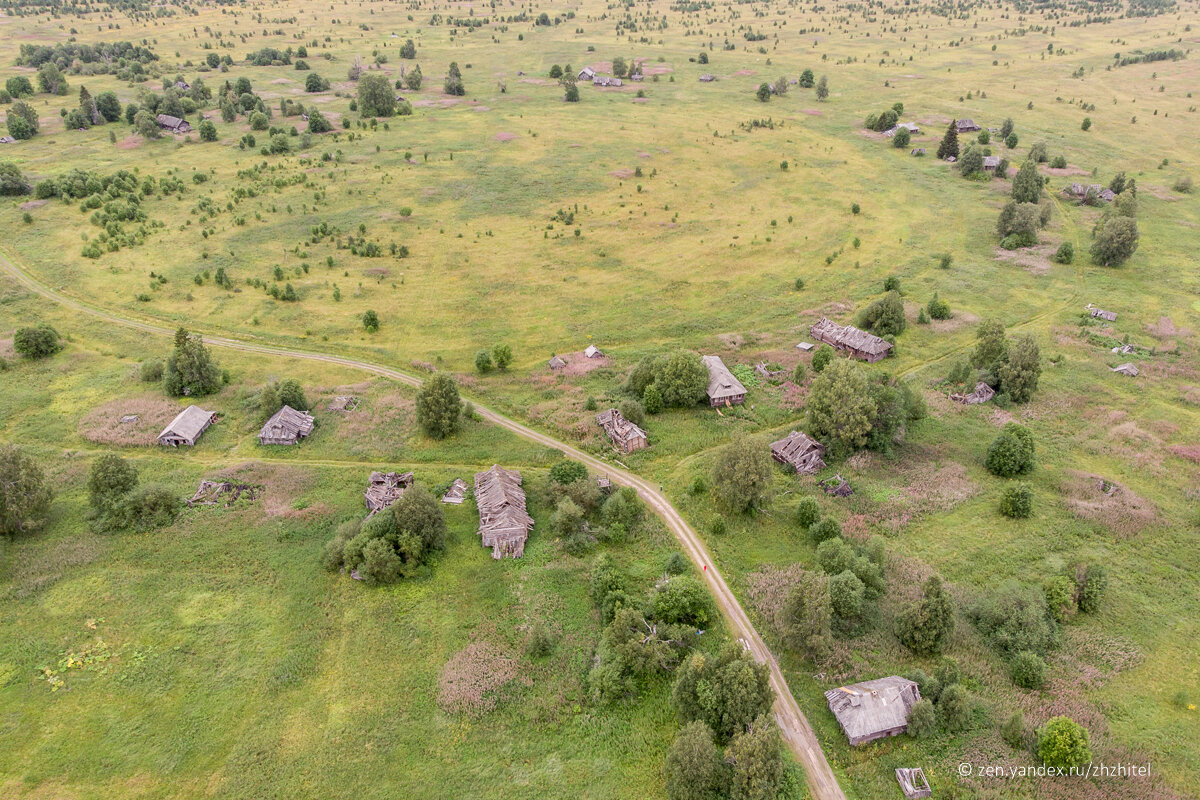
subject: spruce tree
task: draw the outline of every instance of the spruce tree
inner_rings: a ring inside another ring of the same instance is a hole
[[[959,152],[958,135],[955,122],[952,121],[949,126],[937,150],[937,157],[943,160],[952,156],[957,159]]]

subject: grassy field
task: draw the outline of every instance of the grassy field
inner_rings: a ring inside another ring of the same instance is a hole
[[[625,373],[643,355],[680,347],[721,354],[730,365],[808,360],[794,348],[820,315],[845,323],[898,275],[909,319],[895,358],[874,366],[924,391],[931,411],[892,458],[862,455],[832,467],[854,483],[855,497],[834,503],[805,480],[777,475],[774,504],[713,534],[714,500],[688,490],[734,433],[766,441],[801,424],[806,388],[757,382],[742,409],[671,411],[648,419],[651,448],[620,460],[664,485],[751,610],[763,571],[815,560],[788,513],[802,495],[816,494],[853,538],[886,537],[890,588],[868,633],[840,642],[832,664],[820,670],[777,645],[793,688],[852,798],[892,797],[894,766],[926,766],[939,797],[1200,797],[1196,587],[1200,425],[1200,200],[1172,188],[1181,177],[1200,178],[1196,4],[1142,17],[1129,5],[1085,9],[965,6],[952,16],[928,5],[574,4],[562,8],[350,3],[323,10],[284,1],[236,6],[165,6],[157,19],[119,12],[119,30],[102,17],[0,16],[0,76],[36,74],[14,64],[20,45],[145,39],[160,57],[145,84],[69,73],[68,96],[35,95],[41,133],[0,149],[33,183],[77,169],[181,180],[182,192],[144,197],[145,242],[91,259],[81,251],[102,233],[76,201],[22,197],[0,203],[1,251],[49,285],[125,316],[457,376],[468,396],[599,454],[606,450],[586,402],[618,400]],[[0,546],[0,594],[13,610],[0,625],[0,795],[76,796],[662,796],[659,766],[675,727],[663,685],[610,714],[583,701],[582,674],[600,627],[584,596],[585,565],[536,533],[523,562],[496,564],[476,545],[469,506],[451,510],[452,545],[426,578],[373,591],[321,572],[316,555],[336,522],[358,512],[367,470],[413,467],[428,487],[500,462],[540,479],[555,454],[477,422],[440,444],[415,433],[411,391],[337,367],[219,354],[232,380],[210,403],[223,417],[192,452],[162,453],[115,439],[113,418],[136,409],[150,424],[172,408],[156,388],[136,381],[137,362],[164,353],[165,343],[75,318],[3,280],[0,297],[0,438],[30,448],[63,488],[47,532]],[[890,620],[926,574],[940,573],[963,604],[1011,578],[1034,582],[1081,560],[1107,565],[1113,585],[1102,613],[1069,623],[1044,692],[1021,691],[963,616],[952,649],[978,702],[975,727],[964,734],[850,750],[824,706],[824,688],[922,666],[890,636]],[[123,122],[65,131],[57,109],[75,107],[79,85],[132,102],[178,73],[212,88],[245,76],[285,130],[306,124],[278,112],[284,97],[322,109],[336,127],[282,156],[237,147],[251,127],[208,108],[220,141],[181,136],[145,142]],[[170,533],[100,537],[86,531],[80,482],[91,456],[116,447],[147,474],[189,493],[198,478],[245,465],[285,488],[251,509],[190,511]],[[1000,251],[993,228],[1010,183],[969,181],[932,155],[948,121],[965,116],[991,128],[1012,117],[1020,145],[991,147],[1019,164],[1036,141],[1070,166],[1048,169],[1055,212],[1036,250]],[[959,781],[959,761],[1018,763],[996,727],[1016,707],[1034,724],[1057,712],[1087,721],[1099,759],[1153,762],[1153,782]],[[993,317],[1037,338],[1048,362],[1033,403],[1009,409],[952,405],[936,384],[973,342],[976,321]],[[486,640],[521,662],[526,682],[481,720],[443,712],[436,702],[438,674],[474,640]],[[1122,268],[1095,267],[1086,256],[1098,211],[1069,203],[1058,192],[1071,181],[1105,184],[1120,170],[1137,179],[1141,248]],[[1029,425],[1039,445],[1034,518],[1017,522],[995,513],[1003,483],[982,467],[985,446],[1010,417]],[[260,421],[247,398],[264,381],[301,378],[320,425],[303,447],[265,455],[252,437]],[[426,81],[420,92],[401,89],[415,113],[360,127],[346,71],[359,57],[396,81],[410,36]],[[645,81],[610,90],[580,84],[581,103],[564,103],[551,64],[607,68],[614,57],[644,59]],[[43,319],[72,337],[64,354],[38,365],[13,360],[7,330]],[[916,158],[862,127],[864,117],[901,101],[930,157]],[[306,94],[303,70],[245,64],[252,50],[304,46],[331,91]],[[661,529],[619,552],[620,561],[649,583],[672,545]],[[536,618],[562,628],[556,655],[531,665],[519,654],[526,626]],[[757,85],[807,69],[829,79],[828,101],[799,86],[760,104]],[[508,373],[473,374],[474,353],[499,341],[512,344],[516,361]],[[107,658],[63,673],[67,691],[52,692],[38,671],[71,651]],[[1132,381],[1109,371],[1120,359],[1102,344],[1127,338],[1148,348]],[[598,344],[609,357],[589,371],[577,354],[565,374],[550,373],[545,360]],[[1186,59],[1115,67],[1114,56],[1174,48]],[[936,291],[954,316],[928,326],[910,324]],[[1138,508],[1094,496],[1097,477],[1120,482]],[[466,97],[443,95],[442,78],[451,60],[462,68]],[[352,416],[326,410],[326,399],[350,391],[365,399]],[[1110,325],[1080,324],[1087,302],[1119,312]],[[196,68],[211,51],[234,59],[227,72]],[[1077,248],[1070,266],[1048,258],[1063,240]],[[370,259],[348,249],[359,235],[383,251]],[[289,283],[299,301],[275,300],[264,289]],[[370,308],[383,324],[369,335],[359,319]],[[562,24],[534,24],[543,9]]]

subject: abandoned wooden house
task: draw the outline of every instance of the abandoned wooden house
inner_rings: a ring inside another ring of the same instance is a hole
[[[476,474],[474,478],[474,492],[480,519],[479,532],[483,546],[492,548],[493,559],[505,557],[519,558],[523,556],[524,546],[534,522],[526,510],[526,498],[522,486],[521,472],[506,470],[495,464],[490,470]]]
[[[0,144],[11,144],[16,142],[17,140],[13,137],[9,135],[0,136]]]
[[[644,82],[644,74],[640,72],[634,72],[629,75],[629,80],[636,82]]]
[[[623,83],[621,79],[613,76],[599,75],[595,75],[592,79],[592,83],[594,86],[605,87],[621,87]]]
[[[166,114],[158,114],[156,120],[159,127],[172,133],[188,133],[192,130],[190,125],[186,120]]]
[[[952,164],[957,162],[957,157],[953,155],[947,155],[944,160],[948,163]]]
[[[810,327],[810,334],[819,341],[826,343],[855,357],[872,363],[881,360],[891,353],[893,345],[882,338],[850,326],[841,326],[824,317]]]
[[[174,83],[174,87],[179,90],[185,91],[190,90],[190,86],[187,82],[180,80]]]
[[[595,71],[590,67],[585,66],[577,75],[577,81],[591,81],[595,76]]]
[[[797,474],[811,474],[827,466],[823,459],[826,447],[802,432],[793,431],[783,439],[773,442],[770,446],[772,458],[780,464],[791,466]]]
[[[914,123],[899,123],[899,124],[883,132],[885,136],[889,138],[894,137],[897,132],[901,129],[906,129],[913,135],[919,134],[920,130],[919,126]]]
[[[913,148],[910,152],[910,156],[921,157],[926,155],[926,148]]]
[[[216,414],[193,405],[183,410],[159,435],[158,439],[159,445],[170,446],[177,446],[181,445],[194,446],[200,436],[215,420]]]
[[[702,75],[697,79],[701,82],[712,82],[716,81],[716,76],[707,73]]]
[[[1136,377],[1139,373],[1138,367],[1132,363],[1125,363],[1111,369],[1111,371],[1123,374],[1132,377]]]
[[[364,493],[366,508],[373,514],[391,505],[402,496],[405,490],[414,484],[414,472],[400,473],[392,472],[384,473],[376,471],[370,474],[368,486]]]
[[[585,357],[591,359],[604,357],[604,353],[594,345],[589,345],[584,352]]]
[[[464,502],[467,485],[461,478],[456,478],[441,498],[441,502],[449,504],[459,505]]]
[[[914,704],[921,699],[918,685],[913,681],[897,676],[889,677],[840,687],[824,692],[830,709],[853,747],[882,738],[898,735],[906,731],[909,714]]]
[[[1132,354],[1138,351],[1138,346],[1130,343],[1126,343],[1111,349],[1111,352],[1118,354]]]
[[[568,362],[560,356],[555,355],[549,360],[548,365],[551,370],[560,370],[565,368]]]
[[[785,375],[787,370],[781,369],[771,369],[765,361],[756,363],[755,368],[755,372],[762,377],[768,379],[773,379]]]
[[[254,501],[263,493],[264,487],[260,485],[247,484],[224,481],[212,481],[204,479],[200,481],[198,488],[192,498],[186,501],[189,508],[200,505],[213,506],[220,504],[220,498],[226,498],[224,504],[227,508],[232,505],[243,496],[249,501]]]
[[[983,168],[985,171],[994,172],[999,166],[1002,159],[1000,156],[985,156],[983,160]]]
[[[966,133],[980,131],[981,127],[971,119],[959,119],[955,121],[955,126],[958,133]]]
[[[289,406],[285,405],[274,414],[261,429],[258,437],[261,445],[292,445],[297,444],[299,440],[311,434],[315,424],[313,416],[305,412],[294,409]]]
[[[1116,197],[1116,193],[1100,184],[1085,185],[1080,183],[1072,183],[1062,190],[1063,195],[1078,202],[1087,203],[1112,202]]]
[[[1089,304],[1088,308],[1090,317],[1097,319],[1102,319],[1108,321],[1115,321],[1118,316],[1117,312],[1113,312],[1094,307]]]
[[[709,383],[707,389],[707,394],[711,407],[716,407],[722,405],[729,406],[744,403],[747,390],[725,365],[719,356],[712,355],[702,357],[703,362],[709,373]]]
[[[624,417],[618,409],[613,408],[597,414],[596,421],[607,434],[611,440],[615,449],[622,453],[626,454],[648,447],[648,441],[646,432],[638,426]]]
[[[919,800],[932,797],[932,791],[927,779],[921,768],[896,768],[895,774],[904,796],[910,800]]]
[[[995,390],[990,386],[983,382],[978,382],[974,390],[970,393],[954,393],[950,395],[952,400],[965,404],[980,404],[985,403],[992,399],[995,395]]]

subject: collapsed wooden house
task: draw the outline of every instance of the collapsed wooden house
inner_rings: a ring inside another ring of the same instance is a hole
[[[370,474],[368,486],[364,493],[366,508],[373,514],[388,507],[401,497],[406,489],[412,486],[414,482],[414,472],[400,473],[392,472],[384,473],[376,471]]]
[[[624,84],[621,79],[614,76],[596,75],[592,77],[592,83],[594,86],[605,87],[620,87]]]
[[[357,408],[360,402],[358,397],[354,396],[335,396],[328,405],[328,409],[332,411],[351,412]]]
[[[745,388],[726,366],[718,355],[702,356],[703,362],[709,373],[709,383],[706,391],[711,407],[716,407],[722,405],[729,406],[743,403],[747,392]]]
[[[921,698],[918,686],[915,682],[898,676],[884,678],[840,687],[825,692],[828,705],[853,747],[882,738],[898,735],[906,731],[910,710]]]
[[[905,123],[901,123],[883,132],[884,137],[892,138],[901,128],[909,131],[912,136],[920,133],[920,129],[918,125],[914,123],[907,122]]]
[[[765,361],[756,363],[755,368],[755,372],[762,377],[770,380],[786,374],[786,370],[782,369],[771,370]]]
[[[1116,193],[1100,184],[1093,184],[1087,185],[1079,183],[1072,183],[1062,190],[1063,195],[1078,202],[1085,203],[1108,203],[1114,201],[1116,197]]]
[[[842,326],[824,317],[810,327],[810,334],[816,339],[853,356],[871,363],[877,362],[890,354],[893,348],[892,344],[879,337],[851,326]]]
[[[1138,367],[1132,363],[1125,363],[1111,369],[1111,371],[1123,374],[1132,377],[1136,377],[1139,373]]]
[[[926,155],[926,148],[913,148],[910,152],[910,156],[921,157]]]
[[[158,438],[159,444],[165,446],[177,446],[181,445],[194,446],[200,435],[216,420],[216,413],[191,405],[178,414],[174,419],[160,434]]]
[[[305,412],[294,409],[289,406],[285,405],[274,414],[261,429],[258,437],[261,445],[294,445],[302,438],[306,437],[312,432],[315,422],[313,416]]]
[[[702,75],[697,79],[701,82],[712,82],[716,81],[716,76],[707,73]]]
[[[772,458],[780,464],[791,466],[797,474],[811,474],[823,468],[827,465],[823,459],[826,447],[804,433],[797,431],[793,431],[786,437],[770,444]]]
[[[163,114],[157,114],[156,121],[159,127],[172,133],[189,133],[192,129],[189,123],[185,120],[171,115]]]
[[[1000,156],[985,156],[983,160],[983,169],[986,171],[994,172],[999,166],[1002,160]]]
[[[524,545],[535,522],[526,509],[526,497],[521,485],[522,479],[520,472],[507,470],[495,465],[489,470],[474,475],[474,492],[480,519],[479,532],[483,546],[492,548],[492,558],[497,559],[504,557],[518,558],[523,556]]]
[[[243,496],[250,501],[257,500],[264,490],[264,486],[229,482],[201,480],[197,490],[192,498],[186,502],[189,507],[200,505],[214,506],[219,504],[221,498],[227,498],[224,503],[226,507],[230,506]]]
[[[615,449],[622,453],[626,454],[648,447],[648,439],[645,431],[624,417],[618,409],[612,408],[596,415],[596,421],[609,437]]]
[[[548,365],[551,370],[560,370],[565,368],[568,362],[560,356],[554,354],[549,361]]]
[[[1119,315],[1115,312],[1109,311],[1089,305],[1087,308],[1090,317],[1094,319],[1102,319],[1108,321],[1115,321]]]
[[[467,485],[461,478],[456,478],[441,498],[441,502],[448,504],[460,505],[464,502],[466,493]]]
[[[585,357],[590,359],[597,358],[603,358],[605,354],[594,345],[588,345],[584,352]]]
[[[992,399],[995,395],[995,390],[987,384],[983,382],[978,382],[974,390],[970,394],[956,393],[951,394],[950,397],[954,401],[966,404],[980,404],[985,403]]]
[[[927,779],[921,768],[896,768],[895,774],[904,796],[910,800],[919,800],[932,796],[932,791]]]
[[[848,497],[854,494],[853,490],[848,481],[842,475],[838,474],[829,478],[822,480],[818,484],[826,494],[838,497]]]

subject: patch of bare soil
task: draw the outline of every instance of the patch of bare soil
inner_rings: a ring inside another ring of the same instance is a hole
[[[507,142],[518,138],[517,134],[505,132],[500,132],[494,135],[495,141],[503,142]]]
[[[598,356],[594,358],[589,358],[582,352],[559,354],[567,363],[566,367],[554,372],[569,377],[575,377],[587,374],[597,369],[611,365],[612,361],[606,356]]]
[[[752,76],[756,74],[755,70],[742,69],[732,73],[736,76]]]
[[[735,333],[724,333],[717,335],[717,339],[726,347],[732,349],[738,348],[745,344],[745,339],[742,335]]]
[[[818,308],[805,309],[798,313],[803,316],[822,316],[830,318],[844,314],[854,309],[854,304],[849,301],[844,300],[842,301],[831,301]]]
[[[659,75],[673,73],[674,69],[664,65],[644,66],[643,64],[642,73],[647,76]]]
[[[1076,176],[1086,176],[1091,175],[1089,171],[1074,165],[1069,164],[1064,168],[1056,168],[1045,166],[1042,167],[1042,172],[1047,175],[1055,177]]]
[[[930,329],[935,332],[940,334],[944,334],[953,332],[969,326],[973,326],[981,320],[979,316],[969,312],[959,312],[955,311],[950,319],[946,320],[931,320],[930,325]]]
[[[23,203],[18,207],[22,210],[32,210],[44,206],[49,201],[45,200],[34,200]]]
[[[925,514],[941,512],[951,509],[977,494],[980,489],[967,475],[965,466],[954,461],[940,465],[932,461],[909,461],[897,471],[906,484],[900,489],[899,495],[889,500],[877,511],[869,515],[868,519],[890,533],[895,533],[917,518]]]
[[[824,116],[824,113],[818,110],[814,109],[801,109],[800,113],[811,116],[815,116],[819,117]]]
[[[612,69],[612,61],[603,61],[601,62],[595,62],[587,65],[596,73],[611,73]]]
[[[644,97],[635,97],[632,102],[639,103],[648,103],[651,99]]]
[[[78,431],[82,438],[100,444],[124,446],[156,446],[158,435],[184,408],[160,396],[147,394],[114,400],[91,411],[79,422]],[[135,421],[121,423],[122,417],[137,416]]]
[[[622,180],[632,178],[635,174],[635,170],[632,168],[624,168],[611,171],[607,174]]]
[[[11,337],[3,339],[0,339],[0,357],[10,360],[14,359],[16,356],[14,345],[14,339]]]
[[[296,509],[292,507],[296,498],[313,487],[317,477],[314,471],[305,467],[252,461],[226,468],[208,477],[209,481],[241,483],[263,486],[262,507],[264,514],[275,517],[296,516]]]
[[[1068,471],[1069,478],[1061,488],[1067,507],[1080,518],[1094,522],[1107,528],[1119,537],[1132,536],[1158,521],[1159,515],[1153,504],[1137,495],[1121,484],[1092,474],[1075,471]]]
[[[518,662],[498,647],[487,642],[479,641],[468,645],[453,656],[445,665],[439,679],[438,705],[446,712],[463,714],[479,718],[494,709],[505,693],[505,689],[515,682],[519,682],[521,671]]]
[[[1169,316],[1161,316],[1156,323],[1148,323],[1144,325],[1145,329],[1148,333],[1156,338],[1164,341],[1180,337],[1186,337],[1191,335],[1190,329],[1177,328]]]
[[[1033,274],[1039,276],[1047,274],[1052,267],[1051,258],[1057,248],[1054,244],[1041,244],[1034,247],[1020,249],[1011,251],[997,247],[994,252],[996,261],[1013,263],[1024,268]]]
[[[491,108],[487,106],[480,105],[474,106],[471,110],[475,112],[487,112],[491,110]]]
[[[132,134],[120,140],[116,144],[117,149],[126,150],[135,148],[141,145],[144,139],[138,134]]]
[[[888,138],[882,132],[878,132],[863,128],[854,131],[859,135],[872,140],[881,141]]]
[[[917,122],[923,125],[949,125],[951,118],[939,115],[935,115],[933,116],[928,116],[917,119]]]
[[[552,80],[539,78],[523,78],[520,82],[522,83],[540,86],[558,85],[557,82]]]

